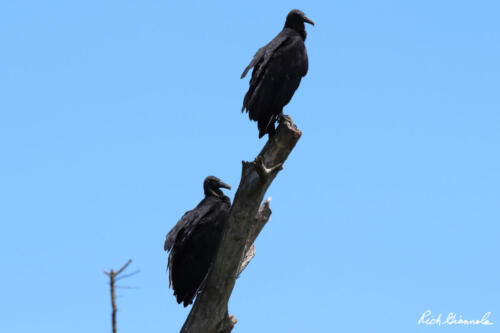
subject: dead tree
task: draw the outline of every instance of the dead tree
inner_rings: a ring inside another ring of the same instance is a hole
[[[132,261],[130,258],[118,271],[114,271],[112,268],[109,272],[104,269],[104,274],[109,277],[110,291],[111,296],[112,314],[112,332],[115,333],[117,332],[116,321],[117,306],[116,305],[116,296],[115,289],[121,286],[115,286],[115,282],[121,279],[129,277],[139,272],[138,270],[131,273],[120,276],[119,275],[129,266]]]
[[[241,180],[231,208],[228,220],[225,226],[217,254],[213,264],[209,270],[205,286],[197,297],[189,315],[181,329],[181,333],[226,333],[230,332],[237,320],[228,314],[228,302],[238,276],[252,258],[255,252],[253,244],[255,240],[270,216],[269,200],[260,205],[267,190],[302,134],[293,123],[290,117],[286,117],[280,124],[275,135],[270,138],[256,159],[252,162],[243,161],[242,174]]]

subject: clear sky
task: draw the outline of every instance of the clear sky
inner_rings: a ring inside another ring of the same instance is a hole
[[[235,286],[229,309],[239,320],[234,332],[374,332],[393,333],[447,330],[416,325],[426,309],[436,314],[453,312],[473,320],[490,311],[494,326],[477,328],[478,332],[498,332],[500,321],[500,41],[500,2],[492,1],[228,1],[15,1],[0,3],[0,263],[0,331],[7,333],[110,332],[110,308],[107,281],[102,269],[117,268],[132,257],[131,270],[142,271],[122,284],[139,288],[119,290],[118,332],[178,332],[189,310],[177,305],[168,286],[163,238],[181,216],[201,200],[203,177],[213,174],[237,188],[243,160],[252,160],[266,142],[257,138],[257,128],[240,109],[249,82],[238,78],[256,50],[280,32],[289,9],[299,8],[317,23],[308,30],[309,72],[285,112],[291,115],[304,134],[266,196],[272,196],[273,216],[256,243],[257,254]],[[449,332],[469,332],[472,328],[454,327]]]

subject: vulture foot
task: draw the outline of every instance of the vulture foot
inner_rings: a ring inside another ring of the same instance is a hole
[[[286,115],[282,113],[280,113],[277,117],[278,124],[279,122],[280,124],[286,121],[291,122],[292,122],[292,120],[290,116],[288,115]]]

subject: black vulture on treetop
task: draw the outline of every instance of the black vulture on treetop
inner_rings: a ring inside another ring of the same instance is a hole
[[[168,259],[169,281],[179,304],[183,302],[185,307],[192,302],[207,274],[218,246],[223,227],[228,216],[231,205],[230,200],[219,188],[231,188],[215,176],[208,176],[204,182],[204,189],[205,197],[194,209],[187,212],[182,217],[167,235],[164,246],[164,251],[170,251]]]
[[[282,111],[283,107],[288,104],[299,85],[302,77],[306,75],[308,68],[308,58],[304,42],[306,38],[305,23],[314,24],[302,11],[295,9],[288,14],[283,30],[269,43],[257,51],[252,60],[242,73],[241,78],[245,77],[249,70],[253,67],[252,75],[249,89],[244,98],[242,112],[247,109],[250,119],[258,122],[259,139],[266,134],[273,135],[275,131],[275,122],[283,116]]]

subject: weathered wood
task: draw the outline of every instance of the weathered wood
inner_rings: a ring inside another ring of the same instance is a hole
[[[252,244],[267,221],[271,213],[268,201],[267,204],[268,214],[265,222],[258,217],[259,207],[267,190],[302,134],[293,123],[290,117],[285,117],[278,127],[276,135],[270,138],[254,162],[243,162],[242,177],[232,205],[229,217],[224,229],[221,241],[214,263],[210,268],[204,288],[198,296],[180,333],[226,333],[231,331],[237,321],[228,314],[228,302],[234,286],[236,278],[252,257]],[[264,213],[266,204],[264,202],[262,210]]]
[[[241,273],[247,266],[254,257],[256,252],[254,244],[253,244],[256,239],[265,225],[268,221],[270,217],[272,212],[270,208],[270,204],[271,198],[268,198],[260,207],[258,211],[253,224],[248,238],[245,245],[244,255],[240,262],[240,265],[237,274],[238,278]]]

